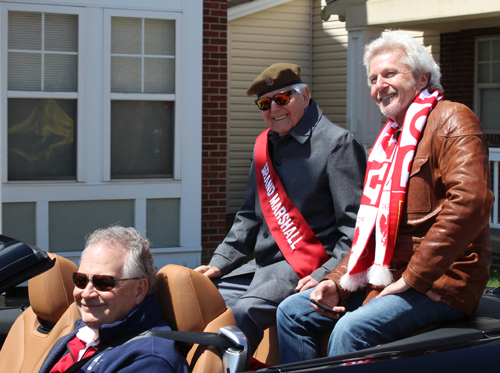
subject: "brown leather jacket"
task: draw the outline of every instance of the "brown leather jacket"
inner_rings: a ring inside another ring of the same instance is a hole
[[[430,289],[442,298],[443,302],[470,315],[475,311],[488,280],[491,257],[491,248],[489,234],[489,219],[494,198],[490,188],[490,181],[487,143],[480,121],[465,105],[444,101],[437,104],[430,114],[416,151],[410,175],[405,205],[391,265],[395,281],[402,277],[412,287],[423,293]],[[339,279],[346,272],[350,250],[338,267],[324,278],[334,280],[340,290],[342,304],[350,294],[339,286]],[[366,303],[383,289],[368,285]]]

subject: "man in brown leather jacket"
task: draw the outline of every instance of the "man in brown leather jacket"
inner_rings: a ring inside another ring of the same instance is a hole
[[[488,280],[491,251],[489,236],[489,220],[493,198],[490,188],[488,149],[482,126],[476,116],[464,105],[443,100],[439,67],[425,49],[410,36],[400,31],[387,32],[365,47],[364,61],[372,97],[384,115],[390,118],[370,152],[362,199],[352,248],[340,264],[313,289],[289,297],[278,308],[277,320],[282,363],[318,358],[318,333],[333,328],[328,347],[329,356],[346,353],[397,340],[420,328],[447,320],[458,320],[474,313]],[[311,300],[327,305],[325,309],[313,304]]]

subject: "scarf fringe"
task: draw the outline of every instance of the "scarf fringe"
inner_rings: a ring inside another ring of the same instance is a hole
[[[347,273],[343,275],[340,279],[340,286],[345,290],[352,292],[354,292],[365,287],[369,283],[376,286],[387,286],[393,282],[393,275],[388,267],[376,265],[372,265],[367,271],[351,275]]]
[[[354,292],[366,286],[367,282],[367,272],[363,272],[351,275],[348,273],[344,274],[340,279],[340,286],[344,289],[351,292]]]
[[[368,282],[373,285],[378,286],[387,286],[393,282],[393,276],[391,272],[388,267],[384,266],[376,265],[374,264],[368,269],[367,274]]]

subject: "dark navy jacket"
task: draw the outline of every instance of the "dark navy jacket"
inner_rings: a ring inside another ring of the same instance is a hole
[[[78,372],[94,373],[103,372],[109,373],[116,372],[157,372],[188,373],[187,362],[177,350],[173,341],[157,337],[147,337],[138,339],[93,356]],[[149,296],[125,318],[112,324],[103,325],[99,331],[101,345],[133,333],[140,333],[147,330],[171,330],[164,320],[153,296]],[[73,332],[57,341],[45,360],[39,373],[48,373],[67,351],[67,343],[74,338],[79,329],[86,326],[80,318],[75,324],[75,328]]]

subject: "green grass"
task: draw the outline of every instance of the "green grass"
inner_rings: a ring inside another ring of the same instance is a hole
[[[487,286],[496,287],[500,286],[500,266],[492,265],[490,267],[490,277]]]

